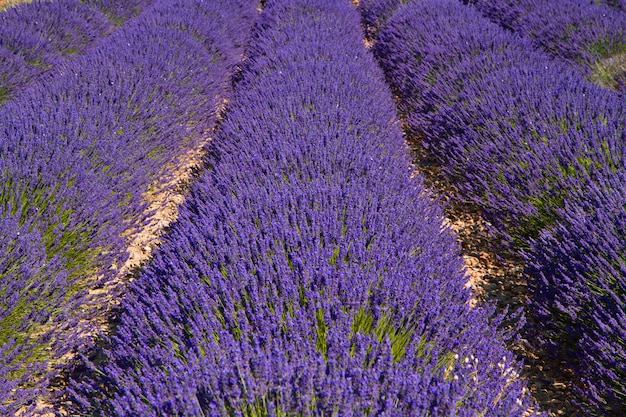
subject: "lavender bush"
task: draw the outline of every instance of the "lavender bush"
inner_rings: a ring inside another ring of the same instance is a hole
[[[532,309],[538,317],[538,327],[535,333],[552,353],[572,357],[571,363],[585,388],[585,393],[591,405],[585,408],[588,415],[623,415],[626,396],[626,330],[624,326],[626,314],[626,212],[624,208],[625,184],[624,172],[621,168],[616,174],[592,185],[578,188],[562,210],[560,220],[553,230],[544,232],[534,241],[527,256],[533,279],[530,283],[533,290],[533,296],[530,300]]]
[[[395,114],[395,106],[374,61],[363,47],[358,15],[349,1],[275,1],[268,1],[255,32],[233,102],[210,147],[204,169],[150,266],[130,286],[118,325],[105,350],[107,361],[76,377],[68,394],[74,413],[147,416],[220,415],[262,416],[267,415],[522,415],[528,406],[517,378],[518,365],[502,344],[503,334],[489,321],[490,309],[470,308],[458,245],[443,223],[443,213],[413,171]]]
[[[59,68],[59,74],[49,83],[36,85],[5,105],[0,111],[0,185],[1,240],[5,247],[0,258],[0,275],[3,291],[0,295],[0,344],[6,366],[19,365],[0,388],[0,404],[16,397],[10,387],[31,377],[28,365],[78,347],[82,342],[63,337],[64,330],[82,316],[83,293],[86,288],[111,279],[126,258],[126,242],[120,236],[139,227],[149,214],[145,209],[144,194],[167,173],[167,167],[180,155],[198,145],[214,125],[218,105],[229,95],[231,74],[242,55],[242,39],[250,29],[256,13],[255,1],[221,2],[181,1],[159,1],[110,37],[107,42]],[[57,330],[52,336],[46,332],[47,328]]]
[[[624,327],[618,318],[623,316],[624,272],[623,218],[624,214],[623,171],[626,165],[623,106],[621,98],[610,91],[591,84],[577,72],[534,51],[530,43],[489,23],[474,10],[451,1],[425,1],[399,6],[379,35],[374,50],[390,81],[402,99],[400,104],[410,130],[423,135],[423,144],[458,187],[457,197],[476,204],[517,253],[526,257],[531,278],[528,309],[539,325],[529,331],[535,341],[557,358],[564,359],[577,371],[579,393],[588,414],[623,413]]]
[[[19,217],[5,212],[4,207],[0,207],[0,252],[2,256],[0,260],[0,322],[3,326],[0,336],[0,412],[4,415],[13,415],[17,408],[30,406],[29,401],[39,390],[31,385],[20,384],[23,376],[30,378],[41,378],[45,373],[45,366],[33,360],[24,366],[26,358],[38,357],[43,353],[41,344],[34,343],[33,339],[26,333],[29,325],[36,325],[45,322],[50,316],[50,311],[45,304],[46,297],[53,295],[58,289],[67,287],[67,273],[62,267],[58,257],[47,258],[39,233],[32,228],[32,224],[22,222]]]
[[[619,2],[598,2],[582,0],[554,1],[536,1],[532,0],[516,1],[496,1],[470,0],[464,2],[476,5],[485,15],[506,27],[530,37],[539,46],[548,52],[573,64],[585,73],[590,73],[595,80],[606,86],[617,88],[624,87],[626,67],[623,63],[626,52],[626,13],[619,6]],[[615,60],[621,61],[622,65],[616,65]]]
[[[131,6],[127,1],[115,1],[105,6],[102,1],[90,1],[94,8],[75,0],[65,0],[51,1],[37,0],[32,2],[20,4],[0,13],[0,103],[10,98],[37,80],[41,80],[44,75],[53,73],[53,69],[69,59],[84,53],[113,30],[113,23],[100,10],[105,11],[115,5],[117,13],[130,12]],[[132,8],[136,13],[148,4],[148,0],[136,1]]]

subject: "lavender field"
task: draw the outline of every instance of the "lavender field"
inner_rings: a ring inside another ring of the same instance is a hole
[[[0,12],[0,416],[621,416],[626,415],[626,121],[626,4],[620,1],[300,0],[36,0],[9,6]]]

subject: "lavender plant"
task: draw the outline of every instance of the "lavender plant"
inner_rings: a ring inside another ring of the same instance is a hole
[[[251,1],[221,3],[159,1],[112,35],[108,42],[61,66],[59,73],[50,83],[36,85],[5,105],[0,111],[0,123],[3,127],[0,142],[0,209],[4,250],[0,259],[1,300],[0,335],[4,362],[8,368],[16,367],[0,390],[12,400],[20,393],[11,386],[21,386],[33,376],[29,366],[79,348],[82,341],[65,337],[66,326],[72,326],[91,311],[83,312],[85,289],[110,281],[127,257],[125,240],[120,236],[139,228],[150,213],[145,210],[145,194],[167,174],[167,167],[180,155],[198,146],[215,122],[217,107],[230,92],[229,78],[242,55],[241,40],[252,25],[256,4]],[[47,384],[47,379],[38,382],[40,388]]]
[[[92,372],[79,373],[68,393],[71,412],[108,415],[246,415],[522,415],[528,406],[517,378],[518,365],[504,345],[488,308],[470,308],[458,245],[444,224],[442,211],[411,167],[391,97],[376,63],[363,47],[358,15],[349,1],[274,1],[267,2],[253,37],[233,101],[210,146],[204,167],[154,260],[131,285],[103,364],[88,364]]]
[[[28,329],[44,322],[50,318],[56,306],[46,304],[46,297],[52,297],[60,289],[68,289],[67,273],[62,267],[62,262],[58,257],[46,258],[45,249],[41,243],[41,238],[28,222],[24,223],[16,216],[6,212],[0,207],[0,252],[2,256],[0,260],[0,321],[2,325],[0,335],[0,412],[4,415],[15,415],[16,410],[20,409],[26,414],[33,411],[32,398],[40,392],[42,387],[31,383],[36,378],[43,378],[46,374],[45,365],[36,361],[45,355],[44,342],[48,335],[32,336],[27,333]]]
[[[553,230],[544,232],[533,242],[527,257],[533,278],[530,282],[534,297],[530,300],[532,310],[536,312],[538,324],[535,334],[554,354],[569,355],[575,360],[571,361],[590,404],[584,408],[588,415],[619,415],[623,413],[626,394],[624,382],[626,378],[626,330],[623,324],[626,317],[625,298],[626,278],[626,213],[624,208],[625,180],[622,169],[600,183],[577,188],[574,195],[565,205],[560,220]]]
[[[18,5],[0,13],[0,102],[7,100],[36,80],[40,79],[67,60],[84,53],[113,30],[113,23],[101,12],[111,8],[112,4],[104,5],[102,1],[91,1],[92,7],[77,0],[69,0],[47,1],[38,0]],[[129,2],[114,1],[117,14],[121,15],[131,9]],[[132,8],[133,12],[138,12],[150,2],[147,0],[137,1]]]
[[[509,240],[513,251],[526,257],[531,278],[528,308],[539,324],[537,328],[529,330],[534,341],[577,370],[579,398],[588,413],[622,413],[624,357],[621,353],[623,326],[617,319],[623,315],[623,266],[624,252],[622,219],[624,212],[622,173],[626,164],[623,111],[620,98],[612,92],[589,83],[577,72],[535,51],[530,43],[491,24],[473,9],[451,1],[425,1],[400,6],[380,32],[374,50],[390,81],[402,99],[401,106],[410,130],[421,134],[427,151],[442,164],[444,173],[458,186],[457,198],[476,204],[493,224],[497,233]],[[598,245],[599,238],[611,247]]]
[[[539,46],[551,54],[564,59],[580,69],[602,85],[618,89],[623,86],[626,69],[624,63],[626,51],[626,15],[623,9],[616,7],[618,2],[596,2],[580,0],[572,0],[560,2],[542,1],[495,1],[470,0],[465,2],[474,4],[487,16],[506,27],[530,37]]]

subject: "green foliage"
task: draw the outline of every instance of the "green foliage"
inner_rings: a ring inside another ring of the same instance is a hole
[[[10,92],[9,88],[0,84],[0,99],[0,104],[5,101],[10,97]],[[2,82],[1,78],[0,80],[0,83]]]
[[[591,65],[590,77],[592,81],[607,88],[618,89],[618,79],[626,74],[626,49],[606,57],[599,59]]]
[[[329,260],[329,264],[333,267],[336,263],[339,256],[340,250],[339,244],[333,248],[333,252]]]
[[[404,320],[404,325],[395,326],[392,315],[386,312],[376,320],[371,312],[362,307],[353,315],[352,330],[352,335],[359,332],[367,334],[375,335],[380,342],[388,338],[391,346],[392,355],[394,363],[403,359],[406,354],[406,348],[411,339],[415,328],[409,324],[409,320]],[[353,350],[350,354],[354,354]]]
[[[324,320],[324,312],[322,308],[318,308],[316,312],[316,345],[317,349],[323,356],[326,361],[328,358],[328,351],[326,335],[328,330],[328,328]]]
[[[600,58],[608,58],[617,54],[626,52],[626,44],[620,38],[607,36],[606,38],[601,38],[592,43],[587,47],[587,51],[594,55]]]
[[[258,398],[253,402],[236,407],[231,406],[227,408],[228,416],[232,417],[240,415],[244,417],[267,417],[271,415],[277,417],[304,417],[308,414],[300,413],[290,413],[283,410],[280,406],[280,399],[275,395],[271,396],[275,405],[271,413],[268,406],[269,396],[265,395]],[[310,409],[315,409],[315,405],[313,403]],[[316,402],[314,398],[312,402]]]
[[[32,66],[43,69],[50,69],[52,66],[39,57],[35,57],[31,58],[26,58],[24,59],[25,63],[26,63]]]
[[[527,248],[530,240],[536,238],[542,230],[554,225],[558,220],[557,209],[564,207],[566,192],[563,190],[559,190],[554,193],[547,191],[538,196],[528,197],[529,201],[536,210],[536,214],[523,217],[516,227],[511,228],[511,235],[514,246],[521,248]]]

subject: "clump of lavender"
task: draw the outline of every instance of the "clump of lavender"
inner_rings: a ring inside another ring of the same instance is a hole
[[[105,2],[98,0],[87,2],[77,0],[37,1],[20,4],[0,13],[0,103],[13,97],[39,80],[49,82],[55,75],[54,70],[92,48],[113,31],[116,23],[121,24],[129,12],[138,13],[152,1],[146,0],[136,0],[132,6],[129,1],[114,0]],[[106,11],[116,9],[116,20]]]
[[[606,86],[620,88],[618,77],[623,76],[623,68],[621,73],[607,72],[606,60],[626,53],[626,14],[623,1],[597,1],[571,0],[564,2],[524,0],[520,1],[501,0],[497,1],[470,0],[464,2],[473,4],[488,17],[507,28],[520,33],[532,39],[535,45],[552,55],[562,59]]]
[[[626,399],[626,308],[626,213],[624,201],[626,179],[621,169],[617,174],[593,185],[583,184],[566,203],[560,214],[560,220],[552,230],[545,231],[534,241],[527,255],[529,270],[532,274],[530,307],[537,317],[537,337],[553,355],[566,357],[580,379],[580,392],[589,404],[583,404],[588,415],[621,415]]]

